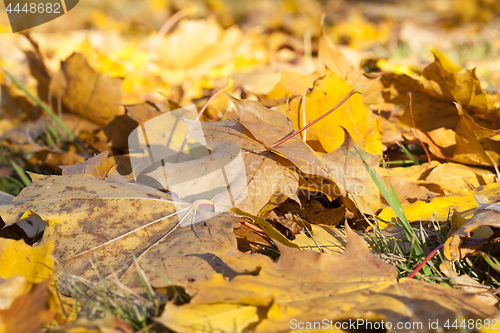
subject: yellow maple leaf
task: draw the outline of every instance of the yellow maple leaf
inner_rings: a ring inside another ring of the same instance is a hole
[[[340,146],[344,141],[344,133],[340,127],[345,128],[359,145],[363,149],[372,154],[380,154],[382,151],[381,134],[378,121],[372,117],[371,113],[365,106],[360,96],[354,95],[346,102],[324,120],[315,124],[308,130],[307,137],[308,140],[318,140],[326,152],[332,152]],[[306,94],[305,99],[299,98],[295,98],[290,104],[290,112],[289,116],[294,122],[294,129],[297,130],[327,112],[346,96],[354,87],[348,84],[339,76],[327,68],[324,78],[315,82],[314,87],[310,93]],[[306,119],[303,119],[302,112],[302,103],[305,103]]]

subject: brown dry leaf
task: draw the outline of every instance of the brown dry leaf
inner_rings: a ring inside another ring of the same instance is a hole
[[[268,248],[272,248],[273,244],[270,238],[266,236],[256,232],[249,228],[243,225],[235,227],[234,232],[238,242],[238,250],[242,252],[247,252],[252,251],[256,253],[267,254],[265,250]]]
[[[313,237],[304,233],[302,234],[297,234],[293,242],[295,244],[300,247],[298,248],[310,250],[317,252],[336,254],[340,254],[344,252],[346,245],[346,236],[345,229],[324,225],[311,225],[311,231]]]
[[[332,226],[336,226],[342,223],[345,217],[346,208],[343,204],[339,204],[338,201],[331,202],[325,197],[320,195],[304,200],[300,196],[301,204],[288,200],[277,207],[274,211],[280,215],[290,213],[297,216],[299,219],[294,218],[291,222],[298,225],[297,227],[303,230],[300,219],[306,220],[306,223],[320,224]]]
[[[456,142],[455,131],[441,127],[431,131],[427,132],[427,134],[434,143],[438,146],[442,148],[447,148],[452,147],[456,145]]]
[[[403,141],[402,130],[396,126],[389,120],[383,117],[380,118],[381,123],[382,139],[383,149],[384,151],[389,147],[396,145],[398,141],[399,142]]]
[[[14,198],[15,197],[11,195],[2,191],[0,191],[0,205],[2,205],[9,204]]]
[[[40,117],[34,121],[27,121],[2,133],[2,139],[6,139],[12,143],[21,145],[33,143],[41,134],[47,132],[47,119],[44,117]]]
[[[410,132],[403,132],[403,136],[406,140],[420,144],[420,141],[427,144],[429,152],[442,159],[452,159],[456,146],[455,140],[451,145],[450,142],[451,140],[444,141],[445,138],[440,137],[435,133],[451,133],[453,136],[453,141],[455,138],[455,131],[448,129],[440,128],[435,130],[425,133],[418,129],[414,130],[414,129]],[[444,142],[439,143],[449,144],[445,147],[440,146],[433,141],[432,136]]]
[[[62,152],[54,151],[49,151],[44,159],[40,158],[40,159],[49,170],[58,170],[59,166],[64,165],[74,165],[85,162],[85,157],[78,154],[75,151],[71,150],[69,151],[60,151]],[[43,149],[39,155],[43,158]]]
[[[328,68],[343,79],[346,79],[349,73],[354,70],[354,66],[352,64],[336,46],[332,42],[327,35],[323,28],[321,36],[319,40],[318,51],[318,57],[325,65]]]
[[[190,128],[190,136],[200,142],[206,141],[211,149],[219,147],[221,156],[228,155],[222,144],[227,143],[235,144],[241,149],[246,175],[246,186],[235,186],[240,192],[231,193],[234,198],[244,198],[237,206],[239,209],[254,215],[258,215],[262,208],[270,201],[273,196],[282,194],[298,201],[297,194],[299,175],[291,163],[281,156],[274,154],[253,138],[249,131],[239,123],[230,120],[214,123],[201,123],[201,126],[190,126],[191,122],[185,120]],[[204,159],[183,163],[179,163],[172,165],[182,170],[189,167],[196,174],[200,174],[195,170],[200,169],[212,170],[212,160],[210,156]],[[190,194],[194,194],[207,190],[193,184]],[[242,180],[234,178],[234,183]]]
[[[168,111],[180,108],[171,102],[167,103],[159,103],[143,102],[143,103],[132,105],[125,105],[125,114],[115,117],[107,126],[103,128],[103,131],[107,137],[111,146],[116,149],[124,153],[128,151],[128,137],[138,126],[142,125],[147,121],[163,114]]]
[[[458,112],[451,102],[456,102],[462,106],[474,115],[479,114],[485,116],[495,112],[496,108],[492,97],[482,91],[474,70],[465,70],[458,72],[450,72],[442,64],[444,60],[439,55],[435,54],[435,61],[424,69],[422,76],[409,76],[404,74],[384,73],[381,79],[385,88],[384,97],[386,102],[404,105],[408,105],[409,100],[408,95],[410,91],[413,95],[413,116],[417,129],[427,132],[441,128],[450,129],[455,129],[460,119]],[[399,120],[407,126],[412,127],[410,112],[406,112]]]
[[[433,170],[433,169],[441,164],[440,162],[433,160],[429,163],[423,163],[419,165],[414,165],[407,167],[391,167],[393,168],[379,167],[377,172],[382,176],[391,176],[403,178],[407,180],[412,182],[416,182],[420,180],[424,180],[429,171]]]
[[[372,116],[370,112],[365,106],[360,95],[356,94],[325,119],[315,124],[307,130],[307,140],[318,140],[323,148],[327,152],[331,152],[338,148],[344,140],[344,134],[340,127],[345,128],[365,151],[378,154],[382,152],[381,133],[377,119]],[[297,97],[290,104],[290,112],[289,116],[294,123],[294,129],[297,130],[319,117],[327,112],[345,98],[354,87],[350,84],[345,82],[342,78],[330,70],[326,70],[325,77],[316,81],[313,89],[305,95],[305,99]],[[303,106],[305,106],[306,114],[306,119],[303,119]]]
[[[298,171],[322,176],[326,176],[328,172],[321,160],[311,148],[297,138],[293,138],[273,150],[279,154],[273,154],[269,146],[287,135],[291,129],[286,119],[280,112],[268,109],[253,101],[233,100],[241,116],[241,123],[230,121],[214,123],[200,123],[187,119],[183,120],[189,126],[190,136],[198,142],[202,142],[212,151],[207,156],[183,163],[168,163],[146,175],[155,180],[164,179],[165,167],[172,168],[178,176],[168,188],[182,198],[205,194],[207,188],[212,188],[223,181],[226,186],[231,184],[232,198],[225,198],[225,193],[220,195],[221,202],[215,201],[219,206],[231,207],[236,205],[241,210],[257,215],[273,196],[284,195],[298,201],[296,196],[299,178]],[[241,155],[246,171],[230,167],[226,170],[227,159],[236,161]],[[231,174],[228,180],[222,177],[217,171],[222,168]],[[237,175],[242,171],[246,172],[246,184],[241,185],[242,177]],[[193,175],[211,175],[207,177],[193,179]],[[172,185],[184,184],[186,180],[190,182],[172,189]],[[236,185],[236,190],[232,189],[232,185]],[[282,156],[288,158],[294,165]]]
[[[363,102],[366,106],[375,111],[379,111],[379,107],[384,101],[382,96],[383,86],[380,81],[380,77],[366,74],[360,69],[354,66],[350,60],[340,51],[336,45],[332,43],[324,30],[323,30],[319,40],[318,51],[318,57],[325,65],[328,68],[343,79],[349,84],[353,86],[363,86],[364,90],[362,97]]]
[[[112,121],[114,117],[123,114],[123,109],[120,103],[122,91],[123,79],[108,77],[97,72],[89,66],[84,55],[78,53],[74,53],[65,61],[61,63],[61,67],[58,73],[54,74],[49,91],[52,91],[52,101],[53,105],[58,105],[58,101],[62,101],[63,107],[63,111],[70,113],[75,113],[100,125],[106,125]]]
[[[192,225],[189,222],[193,214],[184,215],[190,208],[188,204],[176,203],[185,207],[184,211],[179,213],[174,210],[174,202],[171,197],[154,189],[131,182],[128,178],[118,175],[109,175],[106,180],[100,180],[91,175],[45,176],[31,174],[34,182],[22,191],[10,205],[0,206],[0,216],[7,226],[14,225],[26,211],[32,211],[49,224],[44,233],[42,244],[53,238],[55,243],[54,257],[71,273],[93,280],[98,279],[91,263],[97,260],[105,277],[116,271],[123,283],[136,287],[134,256],[154,284],[161,286],[168,283],[155,274],[155,270],[168,277],[173,284],[183,283],[191,279],[197,280],[209,278],[217,271],[223,271],[230,276],[232,272],[226,272],[217,257],[210,253],[214,250],[234,249],[237,243],[231,228],[239,221],[230,212],[214,217],[209,214],[204,224],[200,223]],[[186,216],[185,227],[174,227],[179,223],[182,216]],[[195,213],[206,215],[203,210]]]
[[[63,113],[60,118],[69,130],[70,129],[78,138],[82,133],[89,132],[91,133],[96,132],[102,127],[88,119],[82,117],[81,115]],[[66,140],[70,139],[67,133],[63,132],[64,131],[59,130],[61,137]],[[54,128],[58,128],[58,126],[53,119],[48,119]]]
[[[492,184],[495,180],[495,173],[489,170],[456,163],[449,162],[439,165],[431,170],[425,178],[425,182],[430,183],[438,184],[445,193],[457,193],[461,192],[465,189],[474,189],[482,185]]]
[[[40,117],[43,112],[41,108],[20,89],[12,82],[6,83],[2,81],[1,88],[1,96],[0,109],[4,111],[11,119],[18,119],[21,121],[34,121]]]
[[[262,143],[267,150],[276,152],[290,160],[302,172],[308,175],[328,178],[329,173],[326,167],[317,154],[297,136],[294,137],[274,148],[269,148],[275,143],[292,133],[293,129],[286,117],[279,112],[269,109],[254,101],[250,100],[240,100],[233,98],[231,99],[235,105],[240,116],[239,122],[260,142]]]
[[[421,200],[425,201],[439,194],[428,190],[426,187],[420,186],[403,178],[391,176],[389,177],[382,177],[383,181],[389,187],[389,183],[393,187],[396,194],[397,194],[398,198],[401,203],[411,203],[416,201]]]
[[[360,148],[360,147],[346,130],[342,128],[344,132],[345,139],[341,146],[333,152],[323,155],[322,158],[332,175],[333,180],[340,190],[342,196],[348,196],[362,213],[372,215],[376,213],[379,209],[383,208],[380,198],[379,189],[373,181],[364,164],[362,158],[372,168],[377,168],[380,162],[380,156],[371,154]]]
[[[495,306],[499,302],[497,297],[495,297],[495,293],[493,289],[484,288],[486,287],[466,274],[458,275],[455,271],[451,266],[449,261],[445,260],[440,265],[439,269],[446,277],[451,277],[450,282],[464,291],[477,294],[480,299],[486,304],[491,306]]]
[[[289,212],[284,214],[279,214],[283,216],[278,216],[275,212],[281,213],[279,208],[284,207],[288,204],[294,201],[286,200],[285,202],[267,214],[266,215],[266,220],[270,223],[290,240],[295,240],[295,234],[306,233],[306,228],[311,231],[311,224],[307,221],[301,218],[297,213],[293,213]],[[295,205],[299,206],[298,203],[294,202]]]
[[[474,120],[461,105],[455,103],[460,117],[456,130],[456,148],[454,153],[453,160],[462,163],[491,166],[500,164],[500,130],[492,130],[479,125]]]
[[[191,284],[191,288],[197,292],[188,305],[176,306],[169,303],[158,321],[172,330],[186,332],[198,332],[204,327],[215,329],[227,327],[227,323],[239,323],[238,332],[242,331],[251,323],[257,324],[253,332],[289,332],[294,322],[320,322],[325,318],[334,323],[352,318],[391,322],[395,332],[400,332],[395,328],[396,322],[422,322],[424,326],[419,331],[428,332],[427,321],[438,319],[444,323],[448,319],[454,320],[457,310],[470,317],[488,317],[496,314],[496,308],[486,305],[474,295],[447,288],[443,286],[405,278],[398,282],[396,269],[373,255],[365,242],[346,225],[348,240],[346,250],[342,255],[323,254],[305,250],[301,251],[279,245],[281,256],[277,263],[272,262],[269,258],[255,255],[239,254],[224,259],[227,264],[237,270],[244,269],[251,272],[260,267],[259,272],[252,275],[241,275],[229,280],[217,275],[210,280]],[[218,315],[199,317],[194,314],[214,313]],[[253,314],[263,313],[259,318]]]
[[[76,165],[64,166],[59,166],[62,170],[62,175],[87,174],[93,175],[95,177],[102,180],[105,179],[110,169],[115,165],[114,160],[108,157],[109,153],[108,151],[105,151],[91,158],[86,161]]]
[[[471,219],[457,230],[452,236],[448,238],[444,246],[444,254],[448,260],[459,260],[465,257],[465,255],[475,251],[489,239],[489,235],[487,238],[482,237],[481,233],[474,235],[474,231],[482,227],[500,228],[500,204],[496,203],[489,203],[486,197],[479,194],[476,198],[478,203],[477,210]],[[490,237],[492,234],[490,230]]]
[[[54,314],[48,307],[49,285],[52,280],[48,279],[37,285],[29,284],[28,289],[21,296],[17,297],[7,309],[0,309],[0,332],[5,333],[36,333],[40,332],[41,327],[48,324],[52,319]],[[11,283],[17,280],[17,284],[25,284],[22,278],[18,279],[20,276],[16,275],[7,280],[0,282],[0,299],[4,297],[3,292],[7,290],[3,288],[6,283]]]

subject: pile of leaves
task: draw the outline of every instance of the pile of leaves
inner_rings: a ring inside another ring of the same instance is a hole
[[[110,2],[82,4],[59,20],[22,34],[2,35],[0,58],[0,332],[287,332],[299,328],[311,331],[352,331],[351,321],[361,322],[356,331],[379,327],[383,331],[431,331],[439,328],[487,331],[500,319],[498,310],[500,185],[500,88],[499,45],[491,42],[500,9],[495,2],[463,0],[456,8],[425,1],[413,5],[302,1],[228,3],[221,1],[149,1],[138,11],[134,0],[108,14]],[[461,65],[474,63],[478,69],[463,69]],[[473,55],[470,45],[485,51]],[[429,40],[429,30],[437,36]]]

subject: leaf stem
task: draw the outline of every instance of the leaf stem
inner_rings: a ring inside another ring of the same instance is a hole
[[[407,277],[409,278],[413,278],[422,268],[437,252],[439,250],[444,246],[444,243],[443,243],[431,252]]]
[[[310,123],[305,126],[299,130],[298,131],[286,136],[286,137],[275,143],[270,148],[274,148],[289,140],[290,139],[299,134],[313,125],[327,116],[342,105],[344,103],[352,96],[356,93],[362,94],[363,92],[363,87],[359,86],[350,91],[350,93],[341,101],[334,107],[330,110]]]
[[[241,224],[256,232],[263,234],[267,236],[267,234],[261,229],[247,222],[243,221],[241,221],[240,224]]]

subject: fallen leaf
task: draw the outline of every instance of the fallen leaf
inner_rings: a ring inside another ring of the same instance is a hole
[[[131,182],[128,178],[118,175],[110,175],[105,181],[88,174],[63,176],[42,176],[32,174],[33,183],[19,194],[10,205],[0,206],[0,216],[7,226],[13,225],[25,211],[31,210],[49,224],[41,241],[43,245],[50,240],[54,240],[54,256],[68,272],[94,281],[99,278],[92,267],[91,261],[99,263],[102,274],[106,277],[115,271],[125,285],[137,286],[137,281],[134,276],[134,256],[149,277],[153,285],[160,285],[185,282],[189,279],[204,279],[214,274],[214,270],[225,271],[216,256],[210,254],[212,250],[220,250],[236,248],[236,241],[232,229],[237,221],[230,213],[220,215],[214,219],[206,218],[205,224],[196,224],[189,227],[177,227],[189,207],[186,202],[184,212],[176,212],[171,197],[154,189]],[[155,274],[156,270],[171,280],[167,282]],[[188,226],[191,215],[184,222]],[[62,276],[61,281],[72,277]],[[204,214],[202,210],[196,213]]]
[[[268,258],[256,255],[240,254],[236,256],[224,258],[228,265],[238,269],[245,267],[251,272],[256,265],[260,270],[252,275],[241,275],[229,280],[218,274],[208,281],[193,283],[191,287],[197,292],[188,304],[177,306],[169,303],[158,321],[169,328],[189,332],[197,332],[203,327],[221,328],[229,322],[237,321],[244,325],[243,309],[249,314],[260,311],[263,315],[253,330],[257,332],[288,332],[294,323],[303,322],[306,329],[318,327],[306,327],[305,323],[321,322],[324,318],[328,318],[328,323],[340,322],[351,318],[389,322],[395,327],[396,322],[422,322],[423,326],[418,330],[426,333],[430,329],[424,325],[430,320],[438,320],[454,319],[458,310],[466,316],[488,318],[496,313],[496,309],[485,304],[474,295],[442,286],[409,279],[402,279],[398,282],[396,269],[373,255],[368,248],[367,244],[346,225],[348,240],[346,250],[342,255],[324,254],[305,250],[301,251],[278,244],[281,254],[279,261],[275,264]],[[220,313],[219,309],[224,309],[223,313],[213,319],[209,317],[201,321],[199,316],[179,316],[180,313],[197,313],[209,310],[212,305],[214,313]],[[230,309],[241,310],[231,316]],[[256,321],[254,317],[246,323]],[[246,327],[237,327],[240,331]]]
[[[241,43],[242,37],[242,33],[238,27],[234,26],[225,30],[212,18],[208,19],[192,20],[185,20],[181,21],[177,29],[171,34],[161,41],[158,50],[158,56],[161,55],[160,64],[164,69],[162,76],[167,77],[170,82],[179,83],[187,77],[197,77],[206,73],[212,68],[230,61],[235,57],[234,50]],[[183,68],[183,72],[178,70]]]
[[[352,64],[345,56],[332,42],[327,35],[323,28],[319,41],[318,50],[318,57],[325,65],[328,68],[333,72],[345,80],[349,72],[350,72],[355,68]]]
[[[304,227],[301,221],[303,220],[307,223],[319,224],[332,226],[336,226],[340,224],[344,221],[346,210],[345,206],[337,200],[331,202],[323,196],[313,196],[309,193],[298,198],[302,200],[300,205],[296,202],[288,200],[278,206],[274,211],[280,215],[290,213],[293,215],[297,215],[298,218],[291,223],[298,224],[298,226],[302,231]],[[304,201],[304,197],[308,198]]]
[[[382,203],[380,199],[379,189],[373,181],[365,166],[363,160],[372,168],[378,167],[381,158],[377,155],[373,155],[363,150],[355,141],[347,130],[342,128],[344,132],[345,139],[341,146],[331,153],[325,154],[322,157],[330,172],[335,183],[339,188],[343,196],[348,196],[355,204],[361,213],[372,215],[382,208]]]
[[[100,125],[106,125],[112,121],[114,117],[123,114],[122,107],[120,101],[122,90],[122,79],[108,77],[97,72],[91,68],[82,54],[75,53],[65,61],[61,63],[61,68],[58,73],[54,74],[51,82],[53,105],[58,105],[58,101],[62,101],[63,107],[63,111],[70,113],[75,113]]]
[[[465,165],[456,163],[449,162],[439,165],[431,170],[425,178],[425,182],[437,184],[447,193],[458,193],[466,189],[474,189],[482,185],[487,185],[493,183],[496,175],[490,170]]]
[[[54,272],[54,261],[52,255],[54,246],[54,242],[49,240],[42,245],[33,247],[28,245],[22,240],[16,240],[0,238],[0,278],[9,278],[15,275],[20,275],[26,278],[27,281],[33,283],[39,283],[50,277]]]
[[[0,310],[0,331],[7,333],[36,333],[40,332],[41,327],[48,324],[52,320],[53,312],[48,309],[48,303],[47,301],[49,293],[49,287],[50,279],[48,279],[30,289],[24,294],[16,298],[12,303],[9,308]],[[7,281],[2,281],[0,287]],[[14,275],[11,279],[15,279]]]
[[[425,201],[439,194],[431,191],[424,187],[408,181],[403,178],[391,176],[392,177],[382,177],[382,178],[389,189],[389,184],[393,187],[396,194],[398,198],[401,203],[412,203],[418,200]]]
[[[415,143],[421,145],[420,141],[421,142],[427,144],[428,150],[430,153],[441,159],[452,159],[456,147],[455,134],[454,130],[448,129],[441,128],[425,133],[418,129],[413,129],[412,133],[407,131],[403,132],[403,136],[407,141]],[[441,133],[445,133],[449,135],[453,136],[453,144],[449,139],[447,143],[445,138],[440,137]],[[436,138],[437,140],[441,140],[441,144],[448,145],[445,147],[443,147],[434,142],[432,138]]]
[[[440,266],[440,269],[443,274],[450,278],[451,282],[462,290],[471,293],[477,294],[480,299],[486,304],[491,306],[495,306],[498,302],[498,300],[493,291],[493,290],[485,288],[482,284],[465,274],[459,275],[455,272],[451,266],[449,261],[445,260]]]
[[[441,163],[433,159],[430,163],[423,163],[419,165],[412,165],[408,167],[393,167],[389,168],[383,167],[379,167],[378,170],[379,175],[384,176],[390,176],[402,178],[412,182],[416,182],[420,180],[425,180],[429,172],[441,164]]]
[[[346,234],[345,229],[342,229],[335,227],[323,225],[311,225],[311,236],[307,234],[297,234],[295,239],[293,241],[294,244],[298,245],[300,249],[304,249],[319,252],[335,254],[341,254],[345,250],[346,244]]]
[[[116,149],[124,153],[128,152],[129,144],[128,140],[131,133],[146,122],[169,111],[180,108],[178,105],[174,105],[172,102],[166,103],[159,103],[143,102],[143,103],[132,105],[125,105],[125,114],[117,116],[105,127],[104,126],[103,131],[107,137],[111,146]]]
[[[280,113],[271,109],[267,109],[260,104],[251,100],[240,100],[232,98],[240,116],[240,122],[257,140],[263,144],[266,149],[274,151],[290,160],[302,172],[308,175],[313,175],[328,178],[328,172],[324,164],[313,150],[296,136],[281,144],[271,149],[272,145],[276,143],[292,132],[293,129],[288,120]]]
[[[14,198],[15,197],[11,195],[2,191],[0,191],[0,205],[2,205],[9,204]]]
[[[465,109],[460,105],[456,103],[458,113],[461,117],[456,128],[456,148],[454,153],[453,160],[462,163],[491,166],[500,164],[500,154],[498,153],[500,150],[500,130],[492,130],[481,126],[476,123],[473,118],[469,116]]]
[[[344,140],[344,134],[340,127],[345,128],[365,151],[375,154],[379,154],[382,152],[381,145],[381,134],[378,122],[375,118],[371,116],[371,112],[366,108],[362,101],[362,98],[356,94],[322,121],[315,124],[307,130],[307,140],[318,140],[326,152],[331,152],[338,148]],[[327,70],[324,77],[316,81],[313,89],[305,95],[305,99],[299,98],[294,98],[290,104],[290,111],[289,118],[294,121],[294,129],[297,130],[319,117],[327,112],[343,99],[354,87],[343,80],[340,76],[329,70]],[[303,107],[305,107],[306,113],[306,118],[303,117]]]
[[[156,321],[177,332],[202,332],[208,330],[213,330],[223,332],[229,332],[242,333],[246,327],[252,323],[259,321],[258,308],[252,305],[223,303],[218,304],[203,304],[196,307],[184,308],[167,305],[169,311],[164,311],[164,315],[156,319]]]
[[[455,131],[441,127],[431,131],[427,132],[427,134],[434,143],[438,146],[442,148],[448,148],[456,145],[456,139],[455,135],[456,135]]]
[[[180,197],[201,195],[206,196],[207,189],[220,189],[211,195],[220,195],[219,205],[224,209],[231,208],[238,201],[237,208],[256,216],[274,195],[282,194],[291,198],[296,198],[299,177],[292,164],[282,157],[272,153],[264,148],[262,144],[254,139],[248,131],[240,124],[230,120],[214,123],[201,123],[185,119],[184,121],[188,124],[190,136],[198,142],[205,142],[216,155],[215,160],[211,154],[203,158],[181,163],[170,163],[167,167],[177,171],[172,174],[182,174],[189,182],[185,185],[177,179],[173,181],[179,185],[176,189]],[[246,172],[246,183],[240,184],[245,178],[237,177],[233,172],[241,173],[239,165],[226,171],[232,176],[228,179],[223,178],[218,172],[227,166],[223,160],[228,158],[232,161],[238,162],[235,158],[241,153],[244,165],[244,172]],[[162,166],[149,174],[155,179],[163,179],[165,167]],[[231,189],[231,195],[233,199],[226,197],[225,191],[220,191],[221,186],[225,187],[229,185]],[[204,182],[205,187],[197,185],[197,179],[202,175],[206,175],[211,173],[212,175],[199,180]],[[216,166],[212,163],[221,157]]]
[[[1,94],[0,107],[11,119],[18,119],[23,122],[28,120],[33,121],[37,120],[43,113],[42,109],[20,89],[12,81],[8,84],[2,81],[1,88]]]
[[[382,21],[379,25],[375,25],[366,15],[360,7],[352,10],[346,15],[342,17],[342,21],[332,27],[329,31],[331,36],[335,37],[334,41],[338,42],[343,40],[347,41],[349,46],[355,49],[369,48],[379,42],[379,43],[387,40],[391,30],[392,22],[390,21]]]
[[[465,70],[458,72],[450,72],[444,69],[442,55],[435,54],[435,61],[424,69],[422,76],[386,73],[382,75],[381,81],[385,88],[384,97],[386,102],[407,106],[406,111],[400,119],[402,123],[411,128],[413,123],[408,107],[408,93],[412,92],[412,107],[413,119],[417,128],[426,133],[440,128],[453,129],[457,127],[460,117],[452,102],[456,102],[473,114],[487,114],[496,111],[495,104],[491,96],[483,92],[479,81],[474,70]]]
[[[91,158],[86,161],[76,165],[64,166],[59,166],[62,170],[62,175],[87,174],[92,175],[98,179],[105,179],[109,171],[114,165],[114,161],[108,157],[109,153],[108,151],[105,151]]]
[[[289,240],[277,230],[269,223],[259,217],[244,212],[236,208],[232,208],[231,210],[238,215],[247,217],[253,220],[268,236],[277,241],[278,241],[286,246],[290,247],[294,247],[298,248],[298,246]]]
[[[496,203],[491,203],[477,195],[477,209],[472,218],[457,230],[447,240],[444,246],[444,254],[448,260],[458,260],[464,258],[466,254],[476,251],[479,247],[485,243],[489,238],[477,238],[473,236],[474,231],[482,227],[500,228],[499,215],[500,217],[500,204]]]
[[[236,87],[240,86],[246,91],[258,95],[263,95],[268,100],[278,100],[284,97],[292,97],[302,95],[305,89],[311,86],[316,78],[318,77],[318,73],[299,66],[295,66],[285,63],[273,63],[268,66],[244,73],[235,73],[234,78]]]
[[[489,200],[494,201],[500,200],[500,183],[494,183],[479,188],[475,190],[468,191],[463,194],[457,194],[440,197],[435,197],[428,202],[418,201],[410,204],[406,203],[402,204],[403,209],[409,221],[413,222],[418,221],[429,221],[434,218],[437,221],[446,221],[451,213],[455,210],[459,212],[468,212],[472,216],[473,210],[477,205],[474,195],[485,195]],[[391,207],[386,207],[378,214],[378,218],[382,221],[393,222],[397,221],[396,216]],[[382,222],[381,222],[381,225],[389,226]]]

